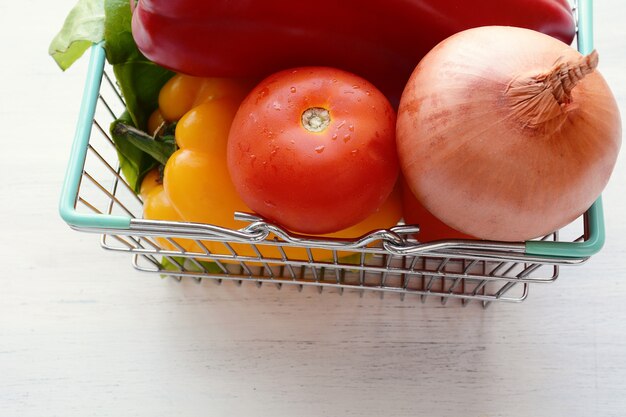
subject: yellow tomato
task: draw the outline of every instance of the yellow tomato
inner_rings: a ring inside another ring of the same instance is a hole
[[[204,102],[224,98],[230,98],[240,102],[245,96],[252,86],[250,82],[246,80],[223,78],[209,78],[197,77],[181,74],[176,74],[161,88],[158,100],[160,112],[165,120],[170,121],[176,121],[183,117],[188,111]]]
[[[236,109],[230,101],[214,100],[195,107],[183,116],[177,124],[175,135],[179,148],[169,159],[165,167],[163,183],[167,194],[173,205],[186,221],[214,224],[230,228],[238,228],[246,225],[233,219],[233,211],[250,211],[236,192],[231,182],[226,163],[226,145],[229,127]]]
[[[157,131],[163,124],[165,121],[161,112],[158,108],[150,114],[150,116],[147,123],[148,131],[149,135],[154,135]]]
[[[152,169],[144,178],[141,185],[140,192],[143,202],[143,215],[144,219],[171,221],[182,221],[182,218],[172,205],[164,190],[163,184],[160,179],[160,174],[158,169]],[[198,247],[192,240],[176,238],[174,241],[188,251],[198,251]],[[179,250],[176,246],[166,239],[158,237],[154,239],[162,249],[171,250]]]

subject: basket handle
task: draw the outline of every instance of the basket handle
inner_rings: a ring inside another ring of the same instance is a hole
[[[584,258],[596,254],[603,247],[605,240],[605,228],[601,195],[593,204],[585,214],[585,240],[578,242],[559,242],[537,241],[529,241],[525,243],[527,254],[547,256],[570,257]],[[593,0],[579,0],[574,2],[577,21],[577,34],[576,38],[578,51],[584,55],[589,53],[594,49],[593,34]]]

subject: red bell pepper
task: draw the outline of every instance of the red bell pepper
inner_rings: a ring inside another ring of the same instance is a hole
[[[286,68],[308,65],[327,65],[350,71],[367,79],[383,91],[393,103],[397,101],[408,78],[422,56],[443,39],[461,30],[484,25],[506,25],[530,28],[550,35],[570,44],[575,34],[575,21],[568,0],[357,0],[301,2],[290,0],[237,1],[223,0],[139,0],[133,13],[132,30],[137,45],[147,58],[171,70],[199,76],[258,77]]]

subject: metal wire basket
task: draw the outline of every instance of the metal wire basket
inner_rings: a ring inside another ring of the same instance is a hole
[[[319,239],[294,235],[250,213],[233,213],[237,218],[249,222],[245,228],[234,230],[208,224],[160,221],[142,219],[142,202],[121,175],[114,145],[107,128],[124,110],[124,101],[108,72],[103,49],[95,44],[92,48],[87,80],[60,204],[61,217],[74,229],[102,234],[101,245],[106,249],[133,254],[132,264],[138,270],[177,278],[212,279],[219,283],[227,280],[274,284],[279,288],[284,284],[336,289],[340,294],[347,290],[397,293],[403,298],[409,294],[424,302],[429,296],[435,296],[444,304],[451,299],[459,299],[463,306],[475,299],[485,307],[492,301],[521,301],[527,298],[530,283],[551,283],[559,276],[559,266],[581,264],[600,249],[605,239],[601,198],[580,218],[565,228],[542,239],[516,243],[458,240],[421,243],[415,238],[419,226],[400,224],[388,230],[376,230],[357,240]],[[592,50],[591,0],[581,2],[575,9],[578,21],[577,44],[580,51],[586,54]]]

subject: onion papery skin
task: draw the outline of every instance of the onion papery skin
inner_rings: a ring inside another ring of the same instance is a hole
[[[402,94],[398,114],[396,138],[402,173],[413,194],[425,208],[452,228],[480,239],[503,241],[526,241],[546,235],[572,222],[586,211],[599,196],[606,185],[614,168],[621,143],[621,124],[618,106],[608,85],[597,69],[579,80],[564,103],[559,104],[554,97],[520,111],[520,100],[511,95],[511,86],[554,69],[557,63],[581,61],[582,55],[567,44],[535,31],[513,27],[487,26],[460,32],[441,42],[422,59],[413,72]]]

